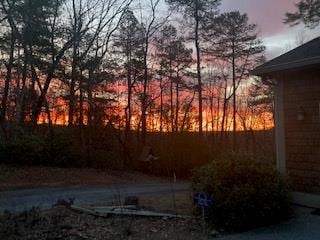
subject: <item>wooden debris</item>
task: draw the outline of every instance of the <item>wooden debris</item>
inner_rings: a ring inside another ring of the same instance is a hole
[[[99,212],[94,211],[87,208],[85,208],[78,206],[73,205],[69,208],[71,209],[81,213],[85,213],[90,215],[102,217],[109,217],[105,214],[99,214]]]
[[[168,218],[179,218],[184,219],[191,218],[193,217],[187,216],[177,215],[164,213],[160,213],[151,211],[143,210],[130,209],[121,207],[116,208],[112,207],[92,207],[86,208],[78,206],[73,205],[72,207],[71,205],[71,209],[81,212],[96,216],[103,217],[108,217],[111,215],[133,216],[147,217]]]
[[[127,209],[137,210],[139,209],[137,205],[124,205],[120,206],[94,206],[94,209],[107,209],[105,208],[114,209],[120,209],[118,208]]]

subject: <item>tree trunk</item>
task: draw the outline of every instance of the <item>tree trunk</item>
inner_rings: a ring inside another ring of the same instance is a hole
[[[84,124],[84,120],[83,107],[84,103],[83,98],[83,83],[82,74],[80,70],[79,86],[79,123],[80,127],[82,127],[83,129]]]
[[[6,74],[4,90],[1,107],[0,123],[3,128],[6,121],[7,110],[7,106],[9,94],[9,90],[10,84],[12,77],[12,71],[14,55],[15,39],[15,38],[12,31],[11,36],[11,38],[9,62],[7,65],[7,74]]]
[[[92,167],[92,134],[93,122],[92,115],[93,107],[92,88],[93,71],[91,70],[89,70],[89,76],[87,85],[88,103],[88,135],[87,154],[87,167]]]
[[[26,57],[25,55],[24,59],[24,63],[22,75],[22,84],[18,98],[17,113],[17,121],[20,126],[23,126],[25,118],[25,93],[26,89],[27,71],[28,70]]]
[[[223,109],[221,124],[221,131],[220,136],[221,146],[225,145],[224,144],[224,139],[225,123],[226,118],[227,104],[228,103],[227,96],[227,87],[228,85],[226,80],[224,91],[224,94]]]
[[[144,73],[143,90],[142,103],[141,122],[141,139],[142,145],[145,145],[146,144],[147,126],[147,118],[146,114],[147,106],[147,93],[148,77],[148,73],[147,58],[149,46],[149,41],[148,36],[145,41],[146,45],[145,48],[143,64],[144,62]]]
[[[77,61],[78,55],[77,57],[78,46],[76,38],[75,38],[73,46],[73,50],[72,69],[70,87],[69,106],[68,122],[68,126],[73,126],[74,122],[74,118],[76,105],[75,90],[75,86],[77,79]],[[76,34],[78,33],[73,33]]]
[[[199,135],[202,136],[203,134],[203,117],[202,110],[203,112],[202,97],[202,88],[201,69],[201,58],[200,51],[199,32],[199,18],[198,5],[198,1],[196,1],[195,21],[195,44],[197,59],[197,70],[198,88],[199,114],[198,118],[199,124]]]
[[[163,130],[163,87],[162,83],[163,84],[162,82],[163,80],[161,76],[160,81],[160,131],[162,134]]]
[[[170,77],[169,75],[170,81],[170,116],[171,128],[171,132],[174,132],[174,114],[173,97],[173,81],[172,64],[170,60],[170,68],[169,66],[170,72]]]
[[[214,95],[212,91],[209,101],[210,101],[210,107],[211,123],[211,130],[212,134],[210,135],[214,136],[215,123],[214,106]]]
[[[126,144],[131,141],[131,128],[132,110],[132,102],[131,104],[132,96],[132,74],[131,57],[131,53],[129,53],[127,57],[127,80],[127,89],[128,93],[127,100],[126,117],[125,139],[125,144]]]
[[[235,47],[233,42],[232,47],[232,70],[233,88],[233,150],[236,151],[237,147],[237,128],[236,115],[237,111],[236,104],[236,80],[235,63]]]
[[[220,112],[220,95],[217,100],[217,106],[216,121],[216,130],[217,134],[216,135],[216,139],[218,139],[219,126]]]
[[[79,117],[80,133],[82,149],[83,156],[85,156],[86,152],[85,150],[86,148],[85,134],[84,121],[84,115],[83,111],[84,105],[83,88],[83,77],[82,70],[80,70],[79,87],[80,92],[79,101]]]
[[[179,73],[177,73],[176,89],[176,105],[175,120],[175,132],[179,132],[178,131],[179,127],[178,129],[179,113],[180,104],[179,99]]]
[[[17,88],[19,91],[17,98],[16,115],[16,122],[22,126],[24,122],[24,109],[25,93],[25,89],[27,77],[27,59],[25,53],[24,55],[23,66],[21,75],[22,75],[21,83],[20,80],[18,85],[17,83]],[[20,60],[20,57],[19,58]]]

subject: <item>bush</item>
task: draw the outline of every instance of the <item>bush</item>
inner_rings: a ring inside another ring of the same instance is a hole
[[[116,140],[111,138],[109,134],[101,130],[93,133],[93,140],[91,150],[91,161],[89,161],[87,139],[85,139],[85,143],[81,143],[81,132],[77,128],[56,127],[53,136],[50,136],[47,132],[45,128],[38,128],[37,131],[16,131],[5,141],[0,141],[0,163],[30,166],[72,167],[89,167],[113,169],[123,169],[119,147],[115,144]]]
[[[120,170],[124,169],[123,162],[123,161],[120,156],[116,151],[105,150],[99,149],[94,149],[92,153],[92,166],[93,168],[102,169],[107,169]]]
[[[50,142],[50,139],[47,139],[49,148],[50,157],[49,161],[46,165],[50,166],[59,167],[81,167],[85,166],[85,162],[84,157],[82,154],[81,144],[79,144],[75,143],[72,139],[73,136],[68,134],[57,134]]]
[[[4,144],[0,148],[1,156],[0,158],[1,162],[27,165],[31,165],[33,164],[38,165],[42,164],[48,158],[47,151],[47,147],[45,139],[46,138],[35,135],[29,134],[31,135],[23,135]]]
[[[210,164],[199,169],[193,174],[193,189],[197,192],[205,192],[212,195],[214,202],[213,206],[208,211],[208,220],[217,227],[230,231],[242,231],[257,227],[274,223],[286,218],[290,212],[290,195],[287,183],[273,167],[260,164],[246,156],[228,155],[215,160]]]
[[[167,133],[162,135],[160,134],[154,134],[150,136],[150,145],[154,152],[155,155],[161,158],[155,162],[155,173],[168,176],[167,175],[169,171],[171,177],[174,171],[178,177],[187,177],[189,178],[192,174],[192,169],[208,163],[214,154],[215,150],[212,145],[208,141],[199,138],[199,136],[195,133]]]
[[[83,166],[81,155],[81,148],[66,136],[57,135],[52,139],[45,135],[39,134],[24,133],[16,136],[17,137],[12,138],[5,143],[0,144],[0,163],[14,164],[32,166],[38,166],[71,167],[78,167]]]

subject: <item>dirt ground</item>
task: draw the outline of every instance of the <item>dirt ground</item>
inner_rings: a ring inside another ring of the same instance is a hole
[[[186,216],[190,216],[194,215],[195,211],[193,204],[192,193],[188,191],[184,192],[179,192],[167,194],[155,195],[150,195],[140,196],[139,198],[140,206],[143,208],[151,210],[169,213],[174,214],[182,215]]]
[[[60,206],[47,211],[40,211],[36,209],[18,215],[14,215],[7,213],[0,217],[0,239],[15,240],[62,240],[66,239],[71,240],[91,239],[102,240],[120,240],[124,239],[137,240],[156,240],[160,239],[183,240],[196,240],[207,239],[207,234],[204,233],[203,226],[199,218],[195,217],[183,219],[156,218],[138,217],[121,217],[117,216],[103,217],[99,217],[77,212],[65,207]],[[149,196],[143,196],[139,197],[139,204],[141,208],[158,212],[169,213],[176,213],[180,215],[192,216],[194,213],[190,192],[179,192],[174,195],[170,194],[166,194]]]
[[[93,216],[83,213],[76,212],[68,208],[59,206],[46,211],[41,211],[35,208],[30,211],[19,214],[4,213],[0,218],[0,239],[9,240],[77,240],[85,239],[100,240],[114,240],[118,239],[145,240],[150,239],[154,240],[167,239],[177,240],[206,239],[206,235],[203,230],[201,221],[197,218],[177,219],[161,218],[127,217],[112,216],[107,218]],[[80,185],[92,185],[122,183],[139,183],[169,181],[166,179],[155,177],[133,172],[102,171],[91,169],[67,169],[36,167],[26,168],[0,165],[0,190],[7,190],[51,186]],[[192,202],[192,196],[190,192],[174,192],[166,194],[139,196],[140,207],[144,209],[160,212],[191,216],[194,214]]]
[[[129,183],[164,182],[168,180],[166,179],[131,171],[115,171],[91,169],[76,169],[68,168],[64,169],[60,168],[42,167],[18,167],[6,165],[0,165],[0,191],[12,190],[19,189],[41,187],[81,185],[103,185],[125,183]]]
[[[153,240],[168,239],[177,240],[206,239],[202,231],[201,223],[194,219],[180,220],[161,218],[121,217],[110,217],[108,218],[96,217],[85,214],[80,214],[63,207],[58,207],[44,213],[40,212],[35,209],[30,212],[15,216],[8,214],[4,216],[0,217],[0,239],[13,240],[61,240],[77,240],[81,239],[112,240],[120,239],[143,240],[151,239]]]

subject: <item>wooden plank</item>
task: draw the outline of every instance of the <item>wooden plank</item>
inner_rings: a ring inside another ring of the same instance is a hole
[[[184,219],[189,218],[194,218],[191,216],[186,216],[163,213],[160,213],[151,211],[141,210],[126,209],[122,208],[111,208],[107,206],[105,207],[92,207],[88,208],[79,206],[72,205],[71,208],[72,209],[79,212],[85,213],[96,216],[103,217],[107,217],[111,215],[133,216],[148,217],[157,217],[164,218],[162,217],[173,218],[180,218]]]

